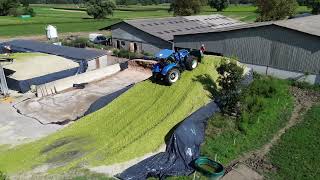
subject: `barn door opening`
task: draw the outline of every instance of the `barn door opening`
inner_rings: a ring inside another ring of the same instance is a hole
[[[134,43],[134,52],[139,52],[138,46],[137,43]]]
[[[118,39],[116,42],[116,48],[119,49],[121,48],[120,41]]]

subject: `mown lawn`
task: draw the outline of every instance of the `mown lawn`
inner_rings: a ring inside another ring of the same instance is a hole
[[[61,166],[54,169],[52,172],[63,172],[75,167],[83,165],[90,166],[106,165],[118,162],[123,162],[156,150],[164,143],[164,138],[171,128],[193,112],[210,101],[210,94],[198,80],[198,75],[209,74],[207,75],[214,80],[218,77],[214,66],[220,62],[220,58],[212,56],[208,56],[200,66],[195,70],[191,72],[187,71],[182,74],[182,78],[174,85],[170,87],[156,84],[148,80],[138,84],[123,95],[104,108],[96,112],[81,119],[75,123],[54,134],[35,142],[19,146],[0,154],[0,169],[9,173],[14,173],[22,171],[26,171],[39,165],[48,164],[55,166]]]
[[[277,168],[276,172],[268,174],[268,179],[289,179],[310,180],[314,180],[319,179],[320,175],[320,168],[319,164],[320,160],[320,138],[320,105],[315,106],[304,115],[303,121],[297,125],[286,132],[282,137],[280,141],[277,145],[273,147],[269,155],[270,160],[273,165]]]

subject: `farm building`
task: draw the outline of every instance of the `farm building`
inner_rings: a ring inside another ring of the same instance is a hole
[[[197,49],[201,44],[205,44],[207,53],[213,53],[231,57],[238,57],[239,61],[248,65],[258,72],[286,79],[289,78],[306,81],[313,84],[320,83],[320,15],[317,15],[281,21],[246,24],[237,26],[221,28],[202,33],[191,33],[183,35],[175,35],[174,40],[175,46],[179,48],[184,48]]]
[[[144,19],[132,20],[126,20],[111,26],[109,26],[103,29],[111,29],[112,33],[112,38],[113,46],[119,49],[121,48],[136,52],[142,52],[155,53],[164,48],[171,49],[174,47],[173,43],[173,39],[174,35],[184,34],[189,33],[195,33],[211,31],[218,28],[233,26],[237,25],[244,24],[244,23],[238,21],[221,15],[203,15],[201,16],[170,17],[168,18]]]

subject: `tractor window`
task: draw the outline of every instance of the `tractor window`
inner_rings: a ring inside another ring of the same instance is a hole
[[[169,57],[168,58],[169,63],[170,62],[174,62],[175,61],[173,57],[171,56]]]

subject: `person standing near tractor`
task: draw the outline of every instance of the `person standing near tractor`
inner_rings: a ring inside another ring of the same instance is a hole
[[[204,53],[206,49],[204,44],[202,44],[200,48],[200,53],[202,58],[204,55]]]

